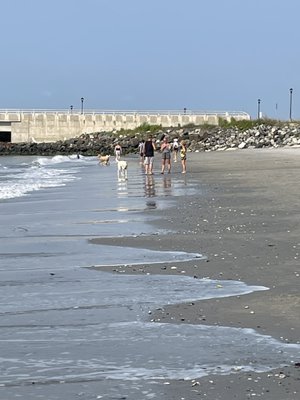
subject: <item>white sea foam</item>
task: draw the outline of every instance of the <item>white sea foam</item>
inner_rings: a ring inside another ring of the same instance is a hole
[[[77,155],[65,156],[61,155],[57,155],[51,158],[47,157],[43,157],[39,158],[35,161],[36,164],[43,165],[51,165],[68,162],[74,162],[74,160],[77,160]]]
[[[77,161],[77,156],[70,157],[66,156],[55,156],[51,158],[43,157],[35,159],[29,163],[24,162],[12,165],[1,165],[0,188],[0,199],[10,199],[24,196],[31,192],[43,189],[42,188],[63,186],[68,182],[78,178],[76,176],[77,169],[75,168],[69,169],[65,167],[65,163]],[[57,168],[59,164],[61,168]]]

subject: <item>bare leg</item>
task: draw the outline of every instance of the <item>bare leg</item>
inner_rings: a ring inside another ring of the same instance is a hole
[[[168,165],[167,163],[168,173],[172,172],[171,171],[171,159],[168,159]]]
[[[150,162],[149,169],[149,174],[151,174],[152,176],[153,172],[153,162]]]

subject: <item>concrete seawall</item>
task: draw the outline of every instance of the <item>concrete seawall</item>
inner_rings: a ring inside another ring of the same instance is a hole
[[[182,127],[193,124],[198,125],[208,124],[213,125],[218,125],[220,117],[229,121],[233,118],[237,120],[250,120],[250,115],[244,112],[230,112],[170,111],[87,111],[82,112],[70,111],[48,111],[43,110],[27,111],[0,110],[0,141],[16,143],[25,142],[53,142],[77,137],[84,133],[91,133],[124,129],[135,129],[143,124],[156,125],[160,125],[163,127]]]

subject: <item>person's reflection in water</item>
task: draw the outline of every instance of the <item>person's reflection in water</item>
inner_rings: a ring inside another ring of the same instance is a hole
[[[153,175],[145,175],[145,197],[149,198],[154,197],[156,196],[155,183]],[[156,209],[156,201],[152,200],[147,200],[146,203],[147,209]]]
[[[148,197],[152,197],[156,196],[155,184],[153,175],[149,175],[145,176],[145,196]]]
[[[167,176],[164,176],[163,183],[163,187],[164,193],[167,197],[168,196],[172,194],[172,187],[171,176],[169,175],[165,175]]]
[[[164,176],[163,183],[164,188],[170,188],[171,186],[171,176]]]
[[[185,175],[183,175],[182,179],[183,177],[182,181],[184,186],[187,186],[188,182],[187,176]]]

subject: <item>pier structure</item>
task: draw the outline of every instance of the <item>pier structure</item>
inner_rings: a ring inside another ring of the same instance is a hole
[[[163,127],[181,127],[194,125],[197,126],[206,124],[213,125],[218,125],[220,118],[230,122],[233,118],[236,120],[250,120],[250,115],[245,112],[207,111],[196,111],[184,109],[182,111],[176,110],[141,110],[137,111],[93,110],[71,110],[0,110],[0,142],[10,142],[14,143],[27,142],[53,142],[77,137],[84,133],[92,134],[96,132],[113,131],[118,131],[122,129],[134,129],[144,124],[153,125],[159,125]]]

